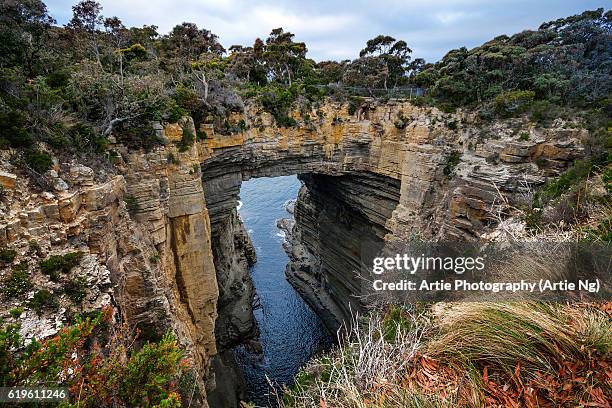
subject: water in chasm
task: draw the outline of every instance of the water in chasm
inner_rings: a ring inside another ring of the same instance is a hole
[[[319,318],[286,280],[284,272],[288,258],[282,246],[284,235],[277,225],[277,219],[292,217],[286,208],[288,202],[295,199],[301,184],[295,175],[271,178],[257,178],[241,183],[239,213],[251,238],[257,254],[257,261],[250,271],[262,306],[254,312],[260,331],[260,339],[264,355],[250,352],[241,346],[235,350],[237,360],[242,367],[247,385],[247,400],[254,402],[258,406],[274,406],[274,398],[270,397],[270,387],[267,378],[278,386],[285,385],[290,386],[296,373],[309,359],[312,355],[331,346],[335,337],[328,332]]]

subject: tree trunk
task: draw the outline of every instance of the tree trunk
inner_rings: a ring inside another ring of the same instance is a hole
[[[207,101],[209,89],[209,85],[208,81],[207,81],[205,76],[203,76],[204,92],[204,101]]]
[[[285,69],[287,73],[288,79],[288,86],[291,87],[292,83],[291,77],[291,73],[290,69],[286,63],[285,65]]]
[[[102,67],[99,50],[98,47],[97,36],[94,32],[93,37],[92,44],[96,58],[98,64]]]
[[[122,95],[124,91],[124,81],[123,62],[123,55],[121,51],[119,51],[119,63],[120,75],[121,85]]]
[[[194,72],[195,77],[201,82],[204,87],[204,101],[207,101],[209,90],[209,81],[207,81],[206,76],[203,72]]]

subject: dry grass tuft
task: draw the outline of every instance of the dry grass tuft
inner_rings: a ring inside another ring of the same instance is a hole
[[[389,308],[382,316],[375,314],[367,319],[357,319],[345,343],[328,355],[315,359],[297,375],[296,386],[286,392],[280,404],[284,407],[471,407],[478,406],[541,407],[606,406],[611,398],[612,362],[610,357],[612,344],[612,324],[608,314],[589,305],[573,306],[533,302],[437,304],[420,314],[410,313],[396,307]]]

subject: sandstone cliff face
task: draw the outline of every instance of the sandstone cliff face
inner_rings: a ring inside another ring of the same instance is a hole
[[[169,144],[150,153],[134,152],[127,154],[125,162],[116,166],[125,174],[127,184],[126,193],[137,204],[133,216],[148,234],[157,253],[145,263],[158,259],[156,266],[163,284],[161,288],[169,302],[170,309],[167,320],[193,353],[199,373],[202,393],[210,357],[216,353],[214,330],[217,313],[218,288],[211,244],[211,227],[203,191],[199,164],[201,160],[197,146],[193,144],[183,153],[170,143],[181,141],[183,129],[195,135],[194,123],[189,119],[161,130],[159,136],[167,138]],[[141,292],[147,281],[128,275],[126,289],[128,298],[150,298]],[[150,301],[142,305],[143,309],[136,309],[135,314],[151,315]]]
[[[481,123],[472,115],[463,113],[445,114],[435,109],[417,107],[405,102],[378,103],[371,101],[363,104],[355,114],[349,115],[347,105],[328,103],[306,115],[295,112],[299,127],[287,129],[273,127],[271,116],[253,108],[244,116],[234,118],[245,120],[249,129],[239,134],[220,135],[207,128],[209,157],[203,162],[205,193],[214,192],[215,216],[227,217],[237,198],[240,181],[252,177],[302,174],[306,190],[302,190],[297,205],[290,264],[287,270],[289,279],[333,328],[348,315],[347,307],[359,308],[353,296],[360,294],[357,272],[376,248],[413,238],[476,240],[493,226],[502,200],[515,204],[549,176],[558,174],[574,159],[581,156],[585,131],[576,129],[571,124],[557,123],[550,129],[540,129],[520,118],[491,124]],[[359,247],[358,242],[370,243]]]
[[[2,244],[19,249],[22,256],[27,256],[28,241],[36,240],[45,255],[79,250],[86,254],[72,274],[90,277],[87,287],[88,296],[79,310],[94,310],[106,305],[114,305],[131,325],[142,329],[143,333],[155,336],[172,329],[194,359],[199,387],[203,394],[210,358],[216,351],[214,329],[217,313],[218,291],[211,245],[211,229],[202,187],[199,154],[195,144],[183,153],[169,142],[166,147],[158,148],[151,152],[129,151],[120,146],[113,146],[123,154],[115,160],[116,173],[105,182],[95,182],[92,169],[79,165],[58,166],[57,179],[68,180],[65,188],[56,188],[57,192],[28,195],[27,179],[17,181],[24,184],[9,197],[10,207],[5,210],[0,228]],[[24,329],[50,326],[44,330],[24,332],[24,336],[47,337],[65,323],[63,307],[54,319],[54,313],[44,314],[38,322],[49,320],[52,324],[24,324]],[[192,121],[186,120],[179,125],[170,125],[160,131],[160,136],[171,142],[181,138],[183,127],[195,132]],[[53,283],[41,276],[35,264],[31,264],[31,272],[42,286],[53,288]]]
[[[210,125],[200,125],[209,137],[180,152],[174,143],[182,139],[183,130],[196,134],[191,119],[158,128],[158,135],[168,142],[150,152],[130,151],[119,145],[111,147],[120,153],[106,178],[77,163],[60,163],[49,176],[53,183],[48,192],[33,195],[27,179],[18,176],[5,157],[0,174],[0,183],[7,193],[0,216],[0,243],[18,250],[17,261],[31,256],[29,241],[34,240],[41,245],[42,256],[79,250],[86,254],[74,271],[89,281],[83,310],[114,304],[131,324],[159,333],[171,328],[194,357],[202,390],[213,355],[257,334],[252,312],[253,288],[247,269],[255,260],[254,251],[236,211],[240,182],[253,177],[299,174],[304,183],[295,210],[295,223],[288,278],[332,328],[361,306],[354,296],[360,294],[359,270],[379,248],[419,235],[424,238],[450,237],[474,241],[493,226],[501,195],[509,202],[519,202],[530,189],[563,170],[575,158],[581,156],[585,132],[558,122],[552,129],[540,129],[518,119],[481,126],[474,117],[461,113],[451,115],[398,102],[383,103],[367,102],[352,116],[345,105],[327,103],[306,115],[294,114],[300,126],[288,129],[274,127],[271,116],[254,107],[231,120],[245,120],[248,130],[230,135],[216,134]],[[41,337],[51,335],[65,322],[64,313],[73,306],[62,297],[59,319],[43,314],[44,323],[27,310],[24,335]],[[38,285],[55,288],[32,264],[29,269]],[[220,371],[231,365],[226,353],[217,365]],[[208,375],[209,389],[215,389],[215,375]]]

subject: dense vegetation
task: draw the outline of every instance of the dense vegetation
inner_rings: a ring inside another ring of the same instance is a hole
[[[49,384],[69,388],[70,400],[60,403],[61,407],[131,407],[140,406],[169,408],[181,406],[182,397],[188,404],[193,397],[193,383],[187,387],[190,369],[176,340],[171,334],[167,334],[157,343],[147,343],[137,349],[138,335],[134,336],[125,325],[119,326],[119,330],[113,329],[114,321],[112,309],[106,309],[101,313],[85,318],[78,318],[74,325],[64,328],[55,336],[42,342],[33,341],[24,347],[24,341],[19,334],[19,324],[5,325],[0,331],[0,386],[31,386]],[[21,310],[14,313],[21,314]],[[22,350],[16,353],[15,349]]]
[[[542,24],[537,31],[527,30],[511,36],[503,35],[469,51],[464,47],[448,52],[439,62],[427,66],[413,77],[415,82],[428,88],[430,97],[453,106],[476,106],[491,100],[496,111],[503,115],[510,115],[526,108],[531,101],[546,101],[538,109],[545,111],[553,105],[584,107],[596,107],[605,106],[609,109],[609,98],[612,85],[610,74],[612,70],[612,12],[600,9]]]
[[[84,0],[73,6],[73,17],[65,27],[58,27],[41,0],[3,1],[0,6],[0,147],[20,148],[23,152],[15,160],[32,171],[43,174],[51,165],[50,157],[36,143],[41,141],[55,149],[73,153],[104,152],[110,135],[131,146],[150,148],[159,142],[151,126],[152,121],[175,121],[189,113],[197,123],[213,122],[219,132],[241,131],[245,126],[228,122],[229,112],[244,110],[243,98],[256,98],[274,117],[279,127],[297,124],[289,115],[290,108],[311,107],[327,95],[346,99],[356,87],[372,94],[375,89],[390,90],[414,83],[426,88],[428,96],[420,101],[448,108],[487,106],[482,114],[508,116],[530,110],[536,119],[549,118],[560,105],[609,112],[609,103],[612,44],[610,31],[612,14],[601,9],[543,24],[537,31],[524,31],[511,37],[501,36],[471,51],[464,48],[451,51],[438,63],[428,64],[421,58],[411,59],[411,50],[405,41],[382,35],[370,40],[355,60],[316,62],[307,58],[307,47],[281,28],[274,29],[265,40],[256,39],[252,46],[233,45],[227,50],[219,43],[216,35],[191,23],[182,23],[163,36],[155,26],[125,27],[118,17],[103,17],[101,5],[93,0]]]

